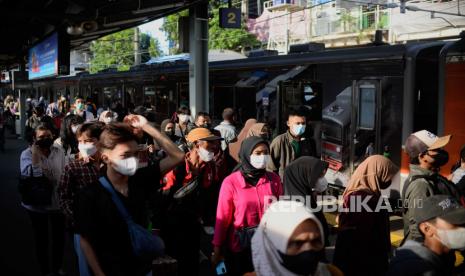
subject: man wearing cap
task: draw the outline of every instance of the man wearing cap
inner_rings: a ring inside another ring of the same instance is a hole
[[[200,244],[200,235],[201,224],[204,220],[205,211],[216,210],[216,202],[211,202],[211,198],[218,199],[218,194],[214,195],[215,191],[219,192],[219,187],[215,187],[215,174],[213,158],[216,145],[214,141],[223,139],[214,135],[209,129],[203,128],[195,128],[186,135],[186,140],[189,150],[185,156],[185,162],[167,174],[163,179],[163,191],[174,204],[167,212],[167,217],[166,221],[161,228],[162,236],[166,244],[167,254],[178,260],[179,264],[179,275],[198,275],[198,267]],[[195,192],[185,195],[181,199],[175,198],[179,193],[180,189],[184,187],[190,187],[193,181],[197,181],[197,188],[194,188]]]
[[[427,198],[423,201],[422,208],[416,208],[414,214],[415,219],[418,223],[419,232],[425,240],[422,243],[411,240],[408,241],[396,251],[395,256],[391,261],[390,267],[388,275],[402,276],[405,275],[452,275],[452,271],[454,267],[454,250],[465,250],[465,208],[461,206],[455,198],[444,195],[436,195]]]
[[[405,142],[405,150],[410,158],[410,173],[403,187],[402,192],[404,208],[403,212],[404,232],[404,241],[409,240],[423,241],[423,237],[418,230],[418,226],[414,216],[414,211],[421,203],[421,201],[428,197],[440,194],[452,196],[457,199],[461,199],[459,193],[455,186],[439,174],[439,169],[448,162],[449,157],[447,151],[441,149],[450,142],[451,135],[440,137],[426,130],[421,130],[410,135]]]

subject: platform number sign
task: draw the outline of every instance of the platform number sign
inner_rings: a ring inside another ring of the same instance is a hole
[[[220,19],[220,27],[223,28],[241,28],[241,13],[240,9],[234,8],[221,8],[219,9]]]

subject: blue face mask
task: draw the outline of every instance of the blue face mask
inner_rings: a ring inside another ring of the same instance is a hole
[[[305,125],[295,124],[296,125],[292,125],[292,129],[291,129],[293,134],[296,136],[300,136],[304,134],[306,126]]]

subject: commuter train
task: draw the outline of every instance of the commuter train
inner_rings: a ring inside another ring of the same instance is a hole
[[[213,62],[209,62],[210,100],[210,112],[214,119],[220,119],[222,108],[232,105],[238,112],[241,121],[251,118],[267,121],[277,134],[285,131],[286,113],[289,109],[303,105],[307,107],[309,122],[322,159],[331,164],[326,176],[330,184],[344,186],[357,165],[364,159],[367,146],[372,146],[374,153],[382,154],[385,149],[389,151],[391,160],[401,168],[401,174],[395,178],[391,187],[386,193],[392,198],[398,198],[401,184],[408,173],[408,158],[402,149],[403,143],[410,133],[424,128],[439,134],[453,134],[452,140],[446,148],[450,154],[449,164],[441,173],[448,174],[453,163],[457,161],[460,148],[465,142],[465,34],[460,39],[453,41],[427,41],[396,45],[370,45],[352,48],[331,49],[276,55]],[[126,72],[108,72],[36,81],[30,83],[34,93],[54,99],[59,95],[73,96],[79,94],[92,97],[98,105],[108,106],[112,100],[119,99],[127,107],[142,105],[152,106],[156,111],[159,121],[170,116],[180,104],[188,104],[188,65],[186,60],[160,64],[140,66]]]

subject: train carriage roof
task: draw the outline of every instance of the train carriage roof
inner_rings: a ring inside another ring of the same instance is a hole
[[[395,45],[370,46],[362,47],[333,49],[307,53],[300,53],[276,56],[258,57],[230,60],[209,62],[209,71],[216,71],[243,70],[254,70],[258,68],[287,67],[293,67],[296,65],[309,65],[314,64],[355,62],[368,61],[403,60],[405,56],[414,57],[420,50],[432,47],[436,47],[445,43],[436,41],[434,42],[419,42],[407,44]],[[189,70],[187,62],[180,64],[169,62],[168,64],[164,63],[139,66],[133,70],[122,72],[105,72],[94,74],[82,74],[72,77],[61,78],[64,80],[91,80],[103,79],[107,80],[116,79],[120,80],[127,79],[133,80],[136,78],[146,75],[152,77],[155,75],[184,73]]]

